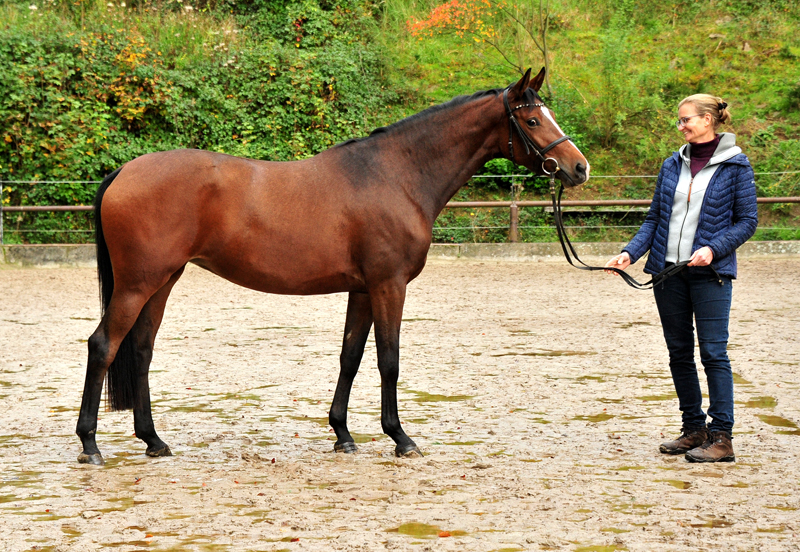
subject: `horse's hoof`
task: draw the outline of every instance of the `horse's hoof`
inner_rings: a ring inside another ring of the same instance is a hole
[[[84,464],[100,465],[104,465],[104,459],[100,453],[88,454],[82,452],[78,458],[78,462]]]
[[[405,458],[422,458],[423,454],[416,445],[412,443],[412,444],[402,447],[398,445],[395,449],[395,453],[396,457]]]
[[[358,452],[358,448],[354,442],[345,442],[343,443],[336,443],[334,446],[334,452],[339,453],[350,454]]]
[[[146,451],[146,455],[152,457],[161,457],[172,456],[171,450],[168,445],[164,445],[161,449],[154,449],[148,448]]]

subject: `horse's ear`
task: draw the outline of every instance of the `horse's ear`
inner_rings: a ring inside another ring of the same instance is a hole
[[[513,88],[514,91],[517,97],[522,97],[525,92],[529,86],[530,80],[531,68],[529,68],[523,76]]]
[[[545,79],[546,70],[543,66],[538,75],[531,80],[529,86],[535,90],[538,93]],[[529,72],[530,74],[530,69]]]

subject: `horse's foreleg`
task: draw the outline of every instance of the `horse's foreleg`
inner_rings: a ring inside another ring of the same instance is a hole
[[[372,313],[369,295],[354,292],[349,295],[342,350],[340,357],[340,375],[338,380],[334,397],[329,414],[329,421],[337,436],[337,440],[334,447],[335,452],[352,453],[357,452],[357,447],[347,427],[347,412],[349,399],[353,381],[358,371],[367,339],[372,325]]]
[[[397,403],[397,384],[399,376],[399,338],[406,288],[406,283],[390,282],[369,290],[374,320],[378,362],[381,379],[381,397],[382,401],[381,420],[383,431],[396,442],[395,454],[399,457],[412,457],[423,456],[413,440],[406,435],[400,424]]]
[[[146,299],[139,294],[115,294],[97,329],[88,340],[89,353],[85,383],[76,433],[82,441],[83,449],[78,458],[78,462],[102,465],[104,461],[96,443],[97,418],[103,387],[103,381],[109,366],[114,359],[121,343],[135,322]]]
[[[137,381],[133,413],[134,417],[134,428],[136,436],[147,444],[146,454],[151,457],[168,456],[172,454],[169,446],[160,439],[156,432],[152,417],[149,387],[149,368],[152,357],[155,338],[161,323],[167,300],[172,288],[183,272],[184,268],[180,268],[160,290],[153,295],[142,310],[131,332],[135,338]]]

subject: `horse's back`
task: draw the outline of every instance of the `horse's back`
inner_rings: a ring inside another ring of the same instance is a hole
[[[241,285],[267,292],[300,294],[325,293],[363,289],[365,277],[357,260],[371,231],[379,231],[378,227],[366,228],[385,218],[380,216],[380,196],[392,196],[389,192],[354,187],[341,173],[333,156],[327,155],[298,162],[265,162],[198,150],[175,150],[144,155],[126,164],[103,198],[102,221],[115,269],[128,263],[132,269],[144,259],[170,273],[191,261]]]

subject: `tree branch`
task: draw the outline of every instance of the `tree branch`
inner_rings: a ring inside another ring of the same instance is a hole
[[[507,16],[520,26],[532,40],[538,49],[543,53],[544,51],[537,38],[528,28],[528,26],[523,22],[514,14],[512,13],[503,6],[499,6],[499,9],[504,12]]]

